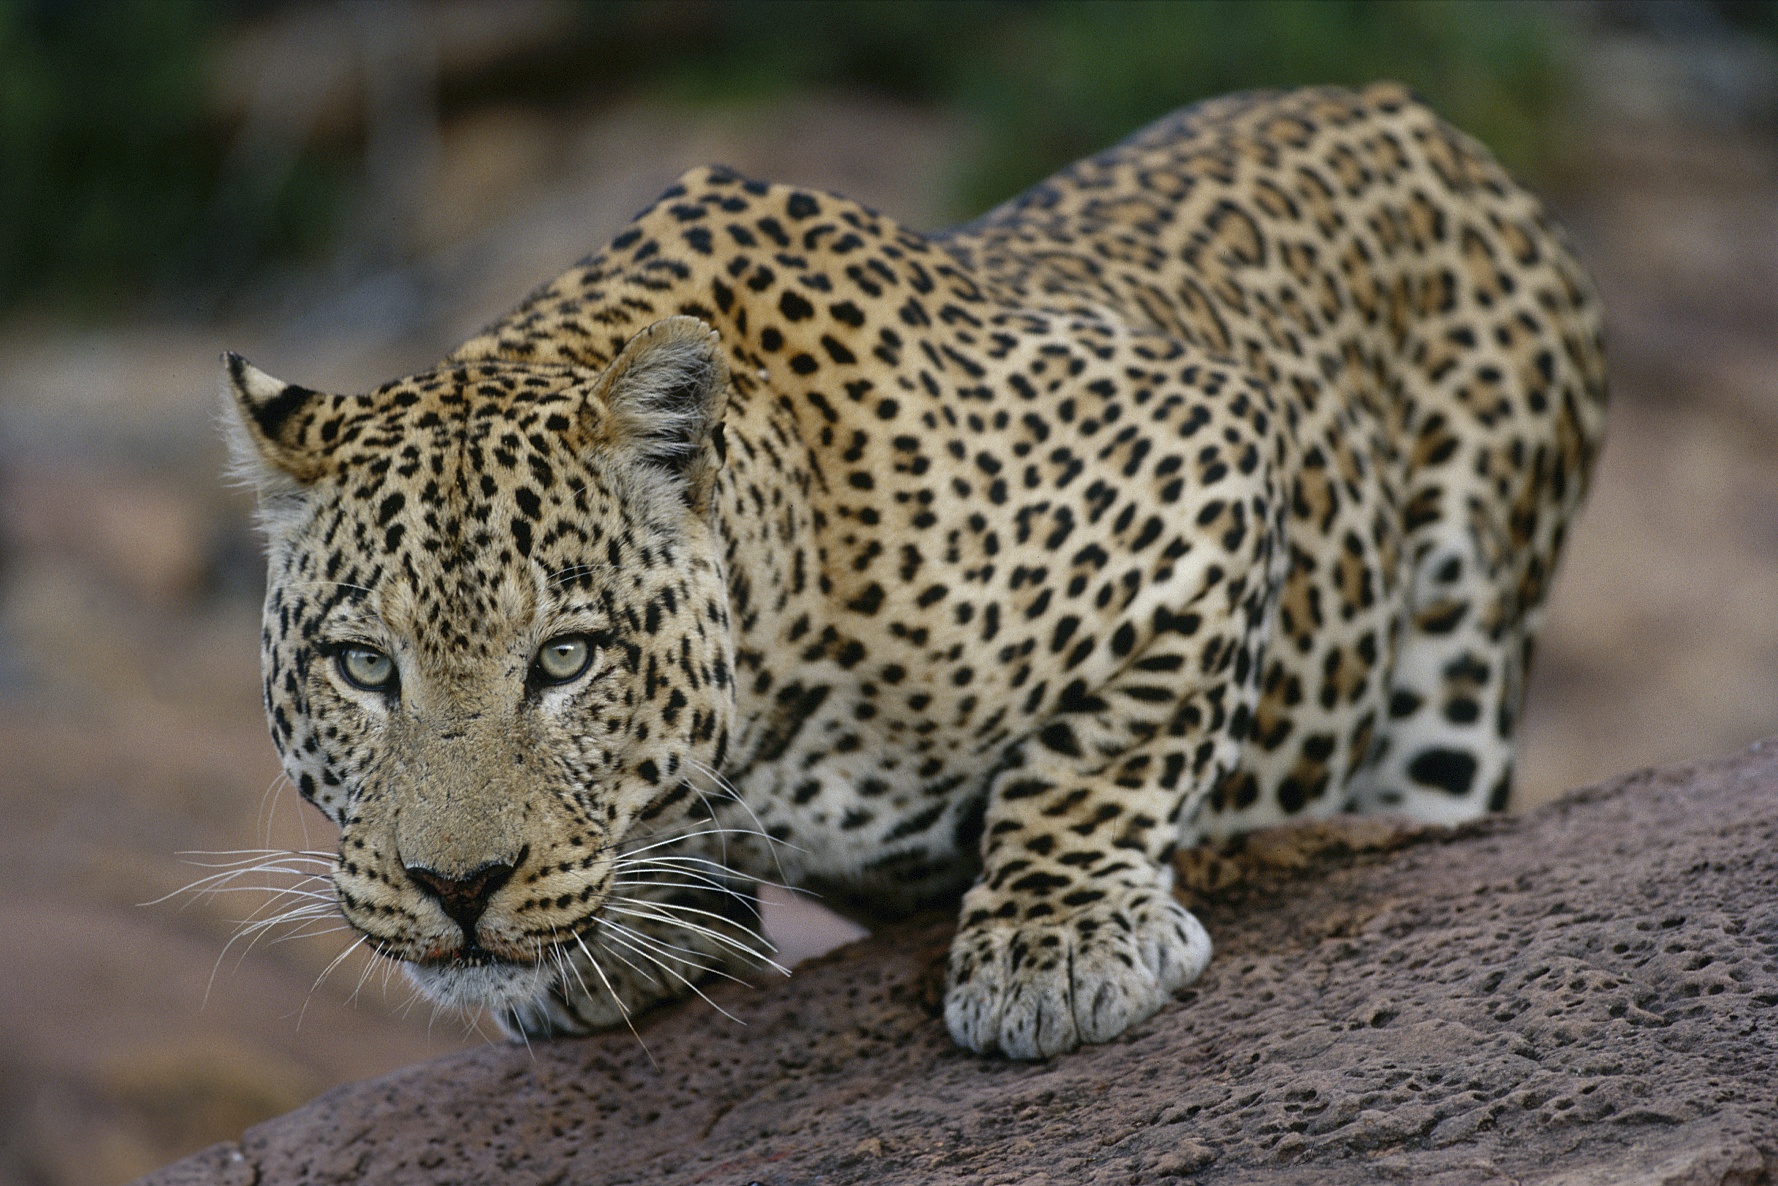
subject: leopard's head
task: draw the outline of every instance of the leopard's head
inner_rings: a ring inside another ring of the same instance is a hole
[[[674,826],[695,800],[698,772],[720,768],[733,714],[732,652],[721,546],[711,517],[729,378],[715,332],[692,318],[674,317],[645,328],[604,369],[507,361],[455,362],[360,396],[327,395],[275,380],[230,354],[223,378],[237,467],[257,488],[270,559],[262,641],[265,706],[286,774],[341,831],[334,883],[341,912],[378,952],[409,963],[414,979],[437,1000],[511,1009],[547,988],[554,960],[599,918],[623,845]]]

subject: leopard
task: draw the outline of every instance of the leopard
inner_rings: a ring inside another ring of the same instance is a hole
[[[961,227],[921,234],[849,198],[708,167],[688,172],[606,244],[427,370],[354,395],[288,384],[227,353],[222,384],[237,468],[255,489],[268,566],[262,637],[264,704],[284,773],[339,832],[325,880],[350,928],[438,1003],[488,1011],[515,1040],[591,1033],[773,962],[758,916],[761,886],[796,887],[872,927],[935,906],[957,912],[944,974],[943,1021],[962,1048],[1017,1059],[1046,1059],[1143,1025],[1205,970],[1213,944],[1175,886],[1175,854],[1273,825],[1360,811],[1454,825],[1506,807],[1527,674],[1556,563],[1601,443],[1607,390],[1600,307],[1589,278],[1543,203],[1401,85],[1237,93],[1182,109]]]

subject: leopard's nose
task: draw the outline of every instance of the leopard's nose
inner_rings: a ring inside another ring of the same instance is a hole
[[[420,865],[405,865],[405,873],[423,891],[438,902],[446,914],[460,926],[467,941],[473,944],[476,924],[494,894],[507,883],[515,871],[516,865],[496,861],[485,864],[461,876],[454,876]]]

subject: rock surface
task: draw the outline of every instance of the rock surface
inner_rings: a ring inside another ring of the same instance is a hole
[[[143,1180],[156,1186],[208,1183],[816,1183],[1329,1183],[1755,1185],[1778,1180],[1778,744],[1698,767],[1637,774],[1529,813],[1447,832],[1370,819],[1258,834],[1234,851],[1183,857],[1181,876],[1219,947],[1209,971],[1181,1000],[1118,1041],[1037,1065],[974,1057],[951,1046],[938,1013],[948,921],[916,919],[803,966],[791,982],[710,993],[743,1027],[698,1001],[647,1018],[638,1040],[626,1031],[534,1048],[489,1046],[332,1091],[309,1105]]]

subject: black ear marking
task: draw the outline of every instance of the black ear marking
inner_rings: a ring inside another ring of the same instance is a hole
[[[319,476],[326,467],[326,457],[305,439],[314,416],[304,414],[325,397],[315,390],[283,382],[259,370],[236,352],[223,353],[225,402],[231,406],[233,427],[229,433],[235,471],[248,479],[264,493],[278,484],[277,474],[306,484]]]
[[[263,376],[242,356],[233,352],[225,352],[224,361],[235,389],[243,394],[243,404],[266,437],[272,440],[281,440],[283,430],[292,416],[320,393],[294,384],[286,384],[268,399],[261,399],[250,376]]]

